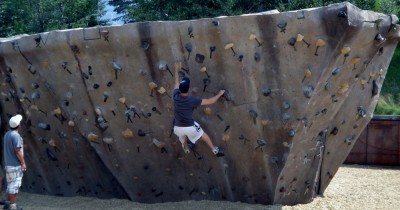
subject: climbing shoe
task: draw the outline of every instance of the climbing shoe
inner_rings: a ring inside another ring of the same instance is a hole
[[[4,204],[3,209],[10,209],[10,205],[9,201],[4,201],[4,202],[3,206]]]
[[[220,157],[224,156],[224,153],[222,149],[218,147],[214,147],[214,149],[212,150],[214,154],[218,157]]]

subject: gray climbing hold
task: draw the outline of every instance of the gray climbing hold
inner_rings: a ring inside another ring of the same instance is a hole
[[[40,94],[38,92],[34,92],[31,94],[31,98],[34,99],[40,99]]]
[[[282,104],[282,108],[286,110],[290,108],[290,103],[286,101],[285,100]]]
[[[268,86],[264,86],[264,88],[262,90],[262,94],[265,96],[270,96],[271,92],[272,92],[270,88]]]
[[[312,95],[314,91],[314,87],[313,86],[309,84],[310,85],[306,85],[303,89],[304,96],[307,98],[311,98]]]
[[[261,57],[259,53],[257,51],[254,56],[255,61],[258,62],[260,61]]]
[[[332,88],[332,84],[329,82],[327,82],[325,86],[325,90],[328,91],[330,91]]]
[[[31,85],[32,89],[36,89],[39,88],[39,84],[38,84],[35,82],[31,83]]]
[[[146,50],[148,50],[150,47],[150,43],[146,41],[142,41],[142,48]]]
[[[203,63],[205,58],[205,56],[201,54],[196,54],[195,61],[198,63]]]
[[[282,114],[282,119],[285,123],[286,122],[291,118],[291,114],[287,112],[286,112]]]
[[[293,128],[288,131],[288,135],[289,137],[293,137],[295,134],[296,133],[294,129]]]

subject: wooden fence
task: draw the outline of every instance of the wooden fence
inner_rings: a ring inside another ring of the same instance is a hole
[[[344,163],[347,164],[365,164],[388,165],[400,165],[400,116],[374,116],[374,117],[362,133]]]

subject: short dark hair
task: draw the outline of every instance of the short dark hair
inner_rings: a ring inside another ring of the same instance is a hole
[[[187,93],[189,91],[190,83],[190,79],[188,77],[184,77],[180,83],[179,85],[179,89],[181,93]]]

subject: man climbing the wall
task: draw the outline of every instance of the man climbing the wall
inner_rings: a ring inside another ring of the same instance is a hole
[[[27,168],[24,158],[23,147],[23,140],[18,131],[19,129],[22,116],[18,114],[12,117],[9,121],[9,125],[11,130],[7,132],[4,136],[3,141],[3,152],[5,167],[6,176],[7,184],[7,201],[3,208],[6,209],[17,209],[16,201],[18,192],[22,182],[23,172],[25,172]]]
[[[175,63],[175,82],[173,94],[174,106],[174,133],[178,136],[181,143],[182,143],[182,147],[186,154],[190,153],[188,143],[188,139],[193,146],[198,139],[202,139],[211,149],[214,154],[219,157],[224,155],[222,149],[214,146],[209,136],[203,130],[198,123],[193,120],[193,112],[195,108],[201,105],[210,105],[214,103],[224,94],[225,90],[220,90],[218,94],[210,98],[206,99],[201,99],[197,97],[193,96],[189,96],[189,92],[190,82],[189,78],[185,77],[179,83],[179,71],[181,68],[181,63]]]

